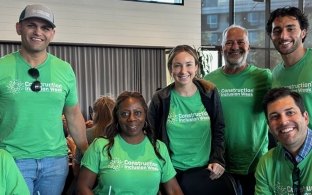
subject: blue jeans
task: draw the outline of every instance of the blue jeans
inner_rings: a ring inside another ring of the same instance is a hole
[[[68,165],[68,156],[62,157],[49,157],[41,159],[23,159],[15,160],[17,165],[19,168],[26,182],[31,194],[38,195],[61,195],[65,183],[69,168]]]

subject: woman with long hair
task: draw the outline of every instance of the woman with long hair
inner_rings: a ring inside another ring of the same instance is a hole
[[[149,120],[152,126],[156,131],[157,138],[161,140],[167,145],[173,165],[177,172],[177,179],[184,193],[188,195],[225,194],[229,194],[225,185],[224,174],[225,169],[224,150],[224,123],[222,109],[219,95],[217,89],[213,83],[203,80],[198,77],[200,67],[196,50],[187,45],[177,45],[170,53],[168,59],[168,70],[174,82],[168,86],[156,92],[153,96],[149,108]]]
[[[125,91],[119,95],[112,113],[113,118],[112,122],[106,129],[104,137],[95,139],[86,152],[81,162],[81,167],[77,186],[78,194],[88,195],[89,194],[118,194],[157,195],[160,183],[164,183],[164,187],[167,194],[174,195],[183,194],[175,178],[176,173],[172,165],[166,146],[155,138],[153,131],[147,119],[147,105],[142,95],[137,92],[129,92]],[[93,188],[97,178],[97,185]]]

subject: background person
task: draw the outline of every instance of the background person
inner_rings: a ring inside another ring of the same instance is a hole
[[[113,118],[112,113],[113,109],[115,105],[115,101],[111,98],[107,96],[103,96],[99,98],[94,102],[92,110],[93,110],[93,114],[92,118],[94,123],[92,127],[87,129],[86,133],[87,139],[89,144],[91,144],[95,138],[101,137],[105,136],[105,128],[111,123]],[[79,169],[82,156],[81,150],[77,150],[75,155],[74,164],[73,162],[74,168],[75,176],[78,176]]]
[[[259,68],[253,65],[247,63],[247,58],[250,48],[248,36],[248,31],[243,27],[236,25],[232,25],[225,29],[223,33],[222,48],[225,65],[206,75],[205,79],[215,83],[220,93],[222,107],[224,115],[225,125],[225,152],[226,170],[233,175],[236,180],[242,185],[242,191],[244,195],[254,195],[255,179],[254,174],[257,163],[261,156],[268,151],[268,128],[266,122],[264,113],[261,106],[263,96],[271,87],[272,76],[270,70]]]
[[[78,103],[75,74],[69,64],[50,54],[46,50],[49,44],[53,39],[55,32],[54,16],[50,9],[41,5],[27,5],[20,15],[19,22],[16,23],[16,33],[21,36],[21,49],[5,56],[0,59],[0,114],[1,118],[0,123],[0,147],[8,151],[14,158],[26,182],[31,194],[38,194],[61,195],[68,171],[68,167],[67,144],[64,135],[61,115],[64,111],[70,134],[73,138],[77,146],[84,152],[88,146],[85,133],[85,124]]]
[[[286,88],[274,88],[264,96],[263,105],[270,130],[279,143],[278,146],[271,150],[260,159],[256,173],[256,195],[289,194],[293,194],[297,195],[302,194],[310,194],[312,191],[312,165],[312,131],[308,128],[309,116],[305,108],[303,99],[298,93]]]
[[[87,129],[86,133],[87,139],[89,144],[91,144],[95,138],[102,137],[105,135],[105,128],[111,123],[113,118],[112,113],[112,111],[115,105],[115,101],[111,98],[107,96],[102,96],[96,100],[91,108],[92,110],[92,127]],[[75,156],[73,162],[73,166],[72,166],[74,174],[74,179],[73,186],[76,186],[76,180],[77,180],[80,168],[82,156],[83,156],[80,150],[76,150]]]
[[[105,134],[105,129],[112,121],[112,112],[115,105],[115,101],[111,98],[107,96],[102,96],[95,101],[93,105],[93,125],[91,128],[87,129],[87,135],[88,143],[90,143],[97,137],[104,136]]]
[[[94,103],[92,108],[91,106],[92,112],[92,126],[91,128],[87,128],[86,133],[88,144],[91,144],[95,138],[101,137],[105,135],[105,129],[112,121],[112,111],[114,107],[115,103],[115,101],[111,98],[107,96],[100,96]],[[64,189],[67,193],[74,194],[76,193],[76,185],[79,172],[81,163],[81,160],[83,155],[80,149],[75,150],[75,145],[72,145],[71,138],[69,138],[71,137],[67,138],[67,142],[70,147],[68,148],[74,148],[74,150],[72,150],[73,160],[71,164],[70,168],[72,168],[69,172],[66,182],[65,187],[67,189]]]
[[[273,76],[273,80],[272,87],[287,87],[299,93],[303,97],[308,113],[312,113],[312,88],[311,84],[312,80],[312,50],[309,48],[304,48],[304,42],[309,30],[309,22],[307,17],[299,8],[293,7],[286,7],[282,8],[279,8],[271,12],[269,19],[266,26],[266,32],[270,37],[276,49],[280,54],[283,61],[275,66],[272,72]],[[309,128],[312,129],[312,124],[309,124]]]
[[[138,195],[157,194],[160,182],[164,184],[167,194],[183,194],[174,177],[176,173],[170,160],[166,146],[161,142],[156,140],[152,130],[147,120],[147,105],[142,95],[137,92],[126,92],[120,94],[117,99],[116,104],[113,110],[113,122],[107,128],[105,134],[105,138],[96,138],[84,155],[82,161],[82,165],[78,180],[78,194],[88,195],[89,194],[134,194]],[[91,191],[97,177],[99,182],[93,192]]]
[[[226,187],[222,184],[223,180],[216,180],[223,175],[225,166],[224,157],[224,124],[222,110],[219,95],[217,90],[213,84],[196,78],[199,71],[199,63],[196,51],[191,47],[187,45],[178,45],[170,52],[168,60],[168,69],[175,82],[155,93],[149,106],[149,119],[156,132],[157,137],[166,143],[169,150],[173,165],[177,172],[177,179],[184,194],[226,194]]]

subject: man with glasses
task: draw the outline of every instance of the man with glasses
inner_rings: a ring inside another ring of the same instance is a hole
[[[279,142],[278,146],[271,150],[261,158],[258,164],[255,176],[256,176],[256,186],[255,190],[257,195],[288,194],[302,195],[312,193],[312,138],[312,131],[308,127],[309,117],[304,105],[304,99],[296,92],[292,91],[288,88],[283,87],[281,88],[274,88],[267,93],[263,101],[263,106],[270,129],[270,131]]]
[[[70,133],[78,147],[83,151],[87,150],[88,144],[86,139],[84,119],[79,109],[76,85],[76,79],[73,70],[69,64],[54,56],[47,52],[47,47],[54,37],[55,31],[54,16],[50,9],[41,5],[27,5],[20,15],[19,22],[16,23],[16,33],[21,36],[21,50],[7,55],[0,59],[0,147],[8,151],[14,158],[17,165],[21,171],[30,191],[30,194],[40,194],[57,195],[61,194],[66,178],[68,171],[68,161],[66,140],[64,136],[62,122],[62,113],[65,114]]]

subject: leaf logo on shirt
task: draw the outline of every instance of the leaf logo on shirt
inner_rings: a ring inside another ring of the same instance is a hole
[[[177,121],[177,117],[175,113],[174,112],[170,112],[168,116],[167,123],[171,124],[176,122]]]
[[[122,167],[123,161],[119,159],[112,159],[109,164],[108,167],[109,168],[110,168],[114,170],[118,170]]]
[[[283,186],[278,182],[276,186],[275,185],[275,190],[273,191],[277,194],[287,194],[287,187]],[[289,187],[291,187],[290,185]]]
[[[24,85],[22,82],[15,80],[11,80],[13,81],[10,81],[7,87],[9,92],[9,93],[16,94],[22,90]]]

